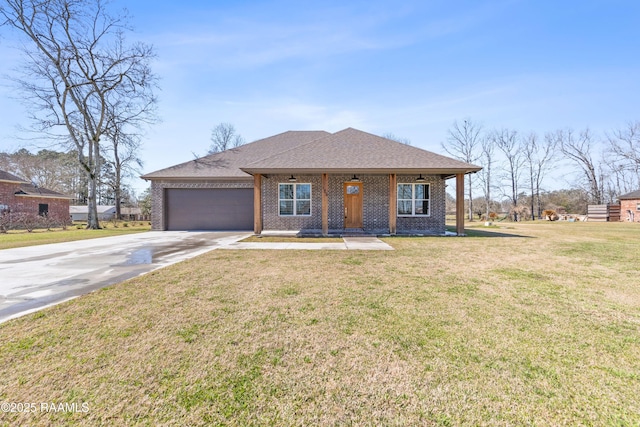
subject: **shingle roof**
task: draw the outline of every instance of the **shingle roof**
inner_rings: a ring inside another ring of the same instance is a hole
[[[147,174],[141,177],[145,179],[180,178],[184,179],[203,178],[251,178],[248,174],[242,171],[240,167],[277,153],[282,152],[328,135],[326,131],[289,131],[231,149],[196,159]]]
[[[640,190],[638,190],[619,196],[618,199],[620,200],[639,199],[640,199]]]
[[[21,178],[8,172],[1,170],[0,171],[0,181],[8,181],[20,183],[27,183],[29,182]]]
[[[377,172],[404,171],[408,172],[437,173],[472,172],[482,168],[464,162],[358,130],[350,128],[344,130],[304,145],[299,146],[243,166],[243,170],[252,173],[267,173],[304,171],[309,172]]]
[[[409,173],[440,174],[468,173],[478,171],[481,167],[463,162],[457,160],[351,128],[332,134],[322,131],[290,131],[229,150],[204,157],[144,175],[144,179],[158,179],[249,178],[249,174],[262,173],[298,173],[302,172],[317,173],[364,173],[389,173],[393,171]]]
[[[31,184],[21,184],[19,187],[19,191],[16,192],[15,195],[20,196],[28,196],[39,197],[52,198],[71,199],[72,197],[63,194],[55,191],[40,187],[37,187]]]

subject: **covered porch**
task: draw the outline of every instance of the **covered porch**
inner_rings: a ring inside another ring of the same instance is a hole
[[[292,170],[290,174],[276,173],[253,173],[254,185],[254,233],[273,232],[326,236],[335,235],[390,234],[431,235],[448,235],[444,227],[444,181],[451,178],[456,178],[456,235],[464,236],[464,176],[467,172],[451,174],[445,173],[426,175],[427,171],[405,171],[381,174],[380,171],[338,171],[317,173],[316,171]],[[313,197],[309,196],[309,203],[314,205],[308,216],[311,220],[294,227],[277,225],[282,223],[282,216],[278,216],[279,224],[273,217],[276,209],[274,191],[275,185],[284,185],[288,182],[298,182],[299,180],[313,183],[308,185],[313,188]],[[426,212],[402,215],[404,207],[412,204],[405,204],[404,196],[398,197],[399,190],[426,181],[428,194]],[[422,227],[413,227],[407,223],[423,220],[437,221],[441,217],[442,226],[436,230]],[[366,195],[364,204],[362,196],[363,191]]]

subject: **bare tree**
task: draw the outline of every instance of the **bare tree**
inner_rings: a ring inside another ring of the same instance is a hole
[[[461,125],[456,120],[448,131],[447,143],[441,143],[444,150],[453,157],[467,163],[473,163],[479,158],[478,149],[481,143],[482,137],[481,138],[482,125],[473,122],[470,118],[466,118]],[[468,210],[469,220],[473,221],[473,190],[472,177],[469,173],[465,178],[467,182]]]
[[[531,194],[531,209],[532,219],[535,219],[537,213],[539,220],[542,215],[542,206],[540,198],[540,188],[545,175],[554,160],[555,146],[555,141],[552,135],[547,134],[542,142],[539,141],[538,136],[534,133],[530,133],[522,142],[522,146],[524,157],[524,161],[527,168]]]
[[[111,155],[107,160],[113,169],[113,178],[110,183],[113,191],[116,210],[116,218],[120,218],[124,178],[130,177],[139,172],[143,164],[138,152],[142,144],[141,140],[143,127],[146,125],[157,121],[156,110],[156,99],[152,92],[142,93],[135,97],[126,96],[114,90],[107,99],[107,125],[105,131],[105,136],[112,143],[106,147]]]
[[[494,148],[495,146],[491,138],[487,137],[483,137],[481,141],[481,149],[480,156],[478,160],[483,169],[478,174],[478,178],[482,185],[482,190],[484,194],[485,220],[489,220],[492,201],[491,202],[492,182],[492,171],[494,160]]]
[[[236,130],[233,124],[229,123],[220,123],[212,130],[211,139],[212,143],[208,152],[208,154],[212,154],[224,151],[228,149],[235,148],[242,145],[246,142],[242,136],[236,133]]]
[[[382,137],[393,141],[399,142],[406,145],[411,145],[411,143],[410,139],[398,136],[393,133],[389,132],[383,134]]]
[[[117,132],[111,136],[112,146],[111,145],[112,157],[108,161],[111,165],[113,169],[113,177],[109,184],[112,189],[114,198],[114,203],[116,210],[116,218],[120,218],[123,187],[123,181],[125,177],[130,177],[142,167],[143,163],[138,154],[138,150],[141,145],[140,138],[136,135],[123,134]]]
[[[613,154],[617,164],[613,165],[610,164],[615,180],[614,186],[618,195],[632,191],[640,185],[640,121],[627,123],[625,128],[614,130],[607,138],[609,144],[609,148]]]
[[[588,128],[576,135],[571,129],[565,130],[560,130],[555,133],[555,140],[560,147],[562,152],[565,156],[579,167],[583,174],[583,178],[592,203],[599,204],[603,204],[603,176],[601,168],[593,159],[593,153],[595,149],[596,142],[594,137]]]
[[[514,221],[518,221],[520,211],[518,207],[520,182],[522,173],[522,168],[524,164],[524,157],[521,148],[519,139],[516,130],[512,131],[507,129],[503,129],[499,131],[495,131],[492,135],[492,139],[496,146],[504,155],[506,162],[506,176],[509,182],[511,189],[511,193],[509,197],[511,204],[511,210]]]
[[[75,148],[79,162],[87,177],[89,189],[88,203],[89,207],[88,228],[99,228],[96,203],[96,193],[101,167],[101,140],[108,126],[108,100],[114,94],[136,98],[142,93],[148,93],[155,84],[149,65],[154,53],[151,47],[141,43],[126,46],[124,34],[128,29],[125,14],[112,15],[107,11],[103,0],[5,0],[0,7],[0,14],[4,20],[3,24],[17,30],[26,40],[22,47],[26,60],[23,70],[25,78],[16,80],[31,105],[32,117],[36,130],[45,133],[47,137],[68,142]]]

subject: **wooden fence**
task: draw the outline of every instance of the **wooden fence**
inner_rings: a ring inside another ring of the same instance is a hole
[[[588,205],[588,209],[587,220],[593,222],[614,222],[620,221],[620,205],[603,204],[601,205]]]

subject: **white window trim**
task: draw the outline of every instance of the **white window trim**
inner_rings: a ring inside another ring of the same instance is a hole
[[[279,183],[278,188],[278,216],[285,217],[308,217],[312,216],[312,212],[313,208],[312,203],[312,187],[311,183]],[[309,214],[297,214],[296,212],[297,200],[298,202],[296,187],[299,185],[309,185],[309,193],[310,199],[299,199],[302,200],[309,200]],[[293,199],[280,199],[280,185],[293,185],[294,188],[293,193]],[[289,215],[287,214],[281,214],[280,209],[280,205],[282,200],[293,200],[293,214]]]
[[[431,217],[431,183],[410,183],[398,182],[396,188],[396,217]],[[398,203],[402,200],[410,200],[408,199],[399,199],[398,188],[401,185],[412,185],[412,196],[411,200],[412,212],[411,214],[398,214]],[[428,214],[415,214],[415,185],[424,185],[427,187],[428,199],[417,199],[420,200],[428,200]]]

